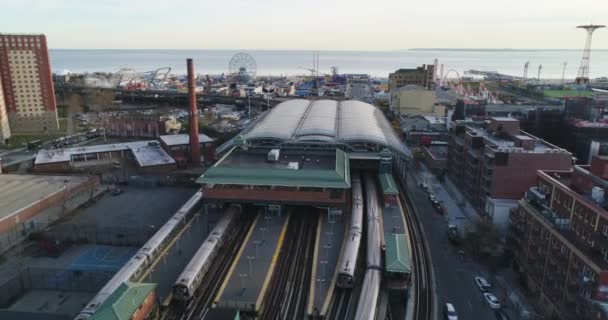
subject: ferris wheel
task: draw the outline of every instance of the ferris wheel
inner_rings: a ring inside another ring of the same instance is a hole
[[[256,77],[257,69],[257,65],[253,57],[248,54],[243,52],[239,52],[232,57],[229,63],[229,73],[237,82],[244,83],[248,82]]]

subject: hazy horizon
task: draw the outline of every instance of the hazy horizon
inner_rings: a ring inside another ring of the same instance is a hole
[[[3,0],[0,15],[0,31],[6,33],[38,32],[46,34],[50,48],[77,49],[159,49],[163,48],[201,50],[316,50],[391,51],[412,48],[426,48],[549,49],[553,48],[583,49],[586,33],[575,26],[590,23],[608,23],[608,6],[598,6],[597,0],[566,1],[562,0],[497,0],[490,3],[485,0],[464,0],[453,2],[438,0],[419,1],[383,0],[374,2],[350,0],[284,2],[276,0],[247,1],[243,0],[228,0],[213,2],[186,0],[163,1],[159,0],[98,0],[94,2],[71,0]],[[608,30],[597,30],[592,48],[608,48]]]

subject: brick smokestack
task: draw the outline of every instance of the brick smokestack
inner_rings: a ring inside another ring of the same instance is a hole
[[[190,148],[190,162],[194,165],[200,165],[200,146],[199,142],[198,121],[198,114],[196,98],[194,70],[193,59],[189,58],[187,61],[188,91],[189,103],[190,110],[189,113],[189,122],[190,134],[189,138]]]

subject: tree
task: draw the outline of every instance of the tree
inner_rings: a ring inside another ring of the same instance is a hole
[[[82,97],[78,94],[73,94],[69,96],[67,103],[67,110],[68,116],[69,116],[74,113],[78,113],[83,111],[83,101]]]

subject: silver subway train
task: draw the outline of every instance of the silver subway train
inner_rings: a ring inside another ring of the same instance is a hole
[[[190,214],[196,209],[202,198],[202,192],[198,191],[157,231],[127,263],[123,266],[85,307],[76,317],[75,320],[82,320],[90,318],[97,310],[102,303],[123,283],[129,281],[136,281],[147,270],[151,263],[157,259],[160,253],[173,238],[185,223]]]
[[[214,258],[222,247],[223,243],[229,236],[233,229],[233,226],[238,220],[241,210],[239,206],[231,206],[226,211],[205,241],[199,248],[179,277],[173,288],[173,299],[185,303],[188,305],[198,289]]]
[[[378,196],[374,177],[368,172],[364,177],[366,200],[367,218],[367,245],[366,270],[355,316],[355,320],[373,320],[375,317],[382,273],[382,264],[381,243],[382,239],[381,232],[381,223],[380,208],[378,200]]]
[[[348,232],[347,238],[343,250],[342,254],[338,263],[338,275],[337,286],[343,288],[352,288],[354,284],[354,277],[361,243],[363,216],[363,196],[360,176],[358,173],[354,173],[351,178],[352,192],[352,210],[350,222],[347,232]]]

